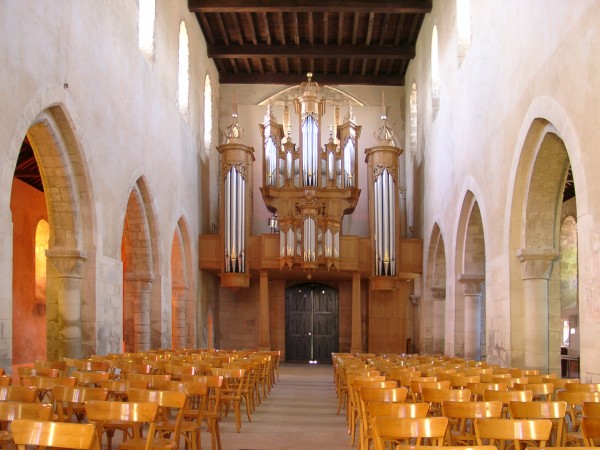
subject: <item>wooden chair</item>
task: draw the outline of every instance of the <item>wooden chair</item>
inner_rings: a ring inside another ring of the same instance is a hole
[[[12,380],[11,376],[7,375],[0,375],[0,386],[8,386],[12,385]]]
[[[443,402],[451,401],[458,402],[469,402],[471,399],[471,391],[467,389],[437,389],[435,388],[423,387],[421,393],[421,400],[424,402],[429,404],[429,416],[441,416],[441,407]]]
[[[483,394],[485,390],[489,390],[504,391],[508,390],[508,384],[506,383],[478,382],[480,383],[468,383],[467,388],[472,392],[472,401],[483,401]]]
[[[71,422],[74,416],[78,422],[82,422],[85,416],[85,402],[95,400],[107,400],[108,394],[108,390],[104,388],[82,387],[77,387],[58,385],[53,388],[53,397],[55,402],[56,414],[56,420],[60,422]]]
[[[600,445],[600,418],[596,417],[588,417],[584,416],[581,420],[581,431],[583,436],[583,440],[586,447],[595,447]]]
[[[548,376],[544,376],[546,377],[542,377],[542,382],[552,382],[554,386],[554,393],[553,400],[557,400],[557,392],[562,390],[566,390],[566,385],[572,383],[580,383],[580,380],[575,378],[552,378]]]
[[[59,369],[49,368],[45,368],[37,369],[29,367],[18,367],[17,371],[19,379],[19,384],[22,386],[31,386],[31,378],[37,376],[58,377],[59,373]]]
[[[566,402],[562,401],[533,401],[531,402],[511,402],[509,406],[509,410],[511,418],[518,419],[548,419],[552,421],[553,425],[549,443],[554,446],[564,445],[563,438],[564,420],[566,412],[567,406]]]
[[[450,425],[448,429],[447,442],[450,445],[465,445],[467,446],[476,444],[476,438],[474,430],[474,423],[475,419],[491,418],[501,418],[503,404],[499,401],[479,401],[465,402],[447,401],[442,404],[442,415],[450,420]]]
[[[157,389],[158,384],[162,381],[170,381],[170,375],[166,374],[145,374],[127,373],[124,380],[131,381],[144,381],[148,383],[148,389]]]
[[[480,446],[476,445],[466,446],[450,445],[438,446],[420,445],[422,446],[410,445],[397,445],[394,450],[498,450],[496,446],[492,445],[484,445]]]
[[[202,413],[203,420],[206,421],[208,429],[211,433],[211,442],[212,450],[221,450],[221,445],[219,424],[221,408],[221,394],[224,381],[223,377],[209,375],[205,376],[185,375],[181,378],[183,382],[191,381],[192,382],[207,382],[208,392],[206,405]],[[196,414],[194,410],[195,406],[186,410],[186,415],[190,415],[195,416]]]
[[[101,381],[110,380],[110,373],[107,371],[77,371],[72,374],[77,380],[76,385],[83,387],[99,387]]]
[[[549,439],[552,427],[552,422],[547,419],[504,419],[476,419],[474,425],[477,441],[477,445],[497,445],[499,450],[505,449],[512,443],[514,446],[514,450],[522,450],[522,445],[529,446],[537,444],[537,446],[545,446]]]
[[[108,390],[108,399],[110,400],[127,401],[127,393],[128,389],[132,388],[139,389],[148,389],[148,381],[140,380],[102,380],[99,384],[101,388],[104,388]]]
[[[514,390],[531,390],[533,395],[533,400],[549,401],[553,399],[554,388],[554,384],[550,382],[546,383],[516,383],[512,386]]]
[[[450,376],[451,388],[456,389],[463,389],[468,388],[468,383],[480,383],[480,375],[468,375],[468,376],[463,373],[459,373]]]
[[[39,370],[40,369],[58,369],[58,377],[67,377],[67,365],[66,361],[54,361],[36,360],[34,363],[34,368]]]
[[[83,450],[100,450],[99,440],[94,425],[90,424],[60,423],[55,422],[21,419],[17,419],[13,422],[11,427],[15,444],[19,450],[24,450],[29,446],[35,446],[39,448],[53,447],[57,448]]]
[[[600,402],[600,392],[588,392],[566,391],[557,391],[557,401],[565,401],[567,404],[567,408],[565,418],[565,445],[576,444],[583,441],[583,437],[579,430],[582,414],[582,410],[584,402]]]
[[[359,414],[359,438],[361,443],[361,448],[369,449],[368,443],[371,435],[370,432],[370,417],[367,406],[370,402],[388,402],[393,403],[406,401],[408,390],[403,387],[382,388],[365,386],[360,388],[358,392]]]
[[[533,392],[528,390],[522,391],[500,391],[486,390],[483,394],[484,401],[498,401],[502,402],[503,406],[503,412],[502,417],[508,418],[509,413],[508,408],[511,401],[532,401],[533,397]]]
[[[411,382],[410,390],[412,397],[413,402],[417,402],[422,401],[422,392],[423,388],[444,389],[450,389],[451,384],[450,380],[436,381],[421,381],[413,379]]]
[[[221,396],[221,409],[225,411],[225,415],[226,417],[230,406],[233,406],[235,417],[236,429],[239,434],[241,427],[241,404],[244,398],[241,394],[247,379],[244,369],[211,368],[212,375],[223,377],[224,381]],[[248,404],[246,402],[246,410],[249,423],[251,418]]]
[[[37,376],[31,378],[31,385],[37,388],[37,394],[39,402],[46,402],[54,405],[54,401],[52,393],[54,387],[59,385],[66,386],[75,386],[76,380],[74,377],[47,377]]]
[[[37,397],[37,388],[30,386],[0,386],[0,401],[12,401],[32,403],[36,401]]]
[[[429,406],[427,403],[382,402],[374,401],[367,404],[366,424],[361,441],[361,448],[370,449],[370,443],[373,439],[373,418],[381,416],[404,418],[423,418],[427,417]]]
[[[600,383],[566,383],[565,386],[565,390],[568,392],[600,392]]]
[[[373,438],[376,450],[385,450],[388,443],[393,446],[401,444],[406,444],[415,443],[418,447],[425,440],[431,441],[435,445],[442,446],[448,425],[448,419],[444,417],[408,418],[402,418],[383,416],[375,416],[372,421],[373,433]]]
[[[49,421],[52,416],[52,406],[48,404],[30,403],[16,402],[9,401],[5,402],[0,402],[0,449],[7,450],[14,446],[13,436],[10,430],[12,422],[16,419],[25,419]]]
[[[582,412],[583,416],[588,417],[593,417],[597,418],[600,417],[600,402],[586,402],[584,401],[582,405]]]
[[[155,430],[156,436],[152,435],[150,444],[153,449],[178,449],[184,413],[187,397],[184,392],[161,390],[137,389],[128,389],[128,401],[141,402],[153,402],[160,406],[155,425]],[[147,441],[143,438],[135,438],[125,441],[119,448],[122,450],[137,450]],[[174,419],[170,417],[173,411],[177,411]]]
[[[85,360],[76,360],[75,363],[77,371],[84,372],[110,372],[111,366],[109,362],[105,360],[100,361],[96,360],[89,359]]]
[[[155,424],[159,405],[154,402],[126,402],[104,401],[90,401],[85,404],[86,415],[89,421],[96,425],[98,439],[101,445],[102,436],[107,426],[112,427],[117,424],[124,430],[123,444],[128,440],[135,439],[134,442],[139,444],[139,449],[149,450],[153,448],[152,445],[155,433]],[[140,432],[142,425],[147,425],[146,438],[141,438]],[[107,448],[111,450],[112,446],[111,438],[109,436]]]
[[[349,427],[352,446],[354,443],[356,426],[360,424],[359,418],[360,414],[360,390],[364,387],[391,389],[397,387],[397,383],[394,381],[384,381],[385,377],[383,376],[363,377],[361,376],[354,379],[351,376],[350,381],[351,385],[349,390],[350,398],[349,410],[350,409]]]

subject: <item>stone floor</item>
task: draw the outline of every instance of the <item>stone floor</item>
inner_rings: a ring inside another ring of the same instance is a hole
[[[233,414],[221,420],[221,432],[222,450],[285,450],[308,449],[347,450],[351,448],[344,413],[336,416],[337,402],[333,380],[333,370],[331,365],[321,365],[281,364],[280,369],[280,377],[267,400],[258,407],[252,416],[252,422],[248,423],[244,408],[242,412],[242,427],[240,433],[236,433]],[[202,450],[211,450],[210,435],[203,427],[202,436]]]

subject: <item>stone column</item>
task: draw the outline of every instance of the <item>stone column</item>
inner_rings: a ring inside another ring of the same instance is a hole
[[[172,321],[173,333],[173,347],[178,348],[185,348],[187,342],[186,305],[187,293],[188,289],[186,285],[182,283],[172,283],[172,311],[173,317]]]
[[[362,327],[361,294],[361,287],[360,272],[353,272],[352,279],[352,299],[351,322],[352,325],[351,330],[351,347],[350,349],[351,353],[362,353],[362,335],[361,331]]]
[[[420,347],[420,331],[421,327],[420,320],[420,295],[410,295],[410,299],[412,307],[412,323],[413,321],[412,330],[413,330],[412,337],[412,353],[419,353]]]
[[[554,248],[524,248],[517,251],[517,256],[523,264],[523,295],[524,351],[524,368],[538,368],[543,374],[548,368],[548,361],[549,343],[548,339],[549,325],[549,315],[548,282],[553,262],[559,254]]]
[[[260,291],[259,306],[259,315],[258,330],[259,334],[258,339],[258,350],[270,350],[270,332],[269,309],[269,283],[268,272],[263,270],[264,271],[260,271],[260,283],[259,287]]]
[[[401,187],[399,191],[399,205],[400,227],[400,235],[401,239],[405,239],[407,236],[407,224],[406,201],[406,187]]]
[[[458,280],[463,286],[464,322],[464,357],[473,360],[481,360],[481,311],[480,307],[481,299],[482,287],[484,279],[484,275],[478,274],[460,274]]]
[[[82,297],[81,293],[83,265],[85,258],[80,250],[74,250],[53,248],[46,250],[47,260],[57,272],[58,290],[58,357],[83,358],[82,349]]]
[[[445,310],[446,290],[445,286],[438,287],[434,286],[431,289],[433,300],[433,309],[432,313],[433,317],[433,347],[432,352],[436,354],[445,354]]]
[[[138,273],[125,273],[125,280],[130,286],[133,302],[134,340],[133,346],[135,352],[149,350],[150,348],[150,317],[151,291],[154,278],[153,273],[136,272]]]

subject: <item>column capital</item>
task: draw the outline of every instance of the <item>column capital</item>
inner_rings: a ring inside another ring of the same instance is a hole
[[[77,249],[52,248],[45,251],[47,259],[57,272],[59,277],[64,278],[82,278],[83,262],[86,260],[84,252]]]
[[[482,274],[473,274],[463,273],[458,276],[458,280],[463,286],[463,294],[476,296],[481,294],[482,284],[486,277]]]
[[[517,250],[516,255],[523,264],[523,279],[544,279],[549,280],[551,268],[553,262],[559,254],[559,252],[553,248],[522,248]]]

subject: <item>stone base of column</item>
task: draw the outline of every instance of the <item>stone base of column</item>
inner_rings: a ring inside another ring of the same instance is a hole
[[[259,351],[271,351],[271,348],[268,346],[258,346],[257,349]]]
[[[353,353],[362,353],[362,348],[360,347],[354,347],[350,349],[350,352]]]

